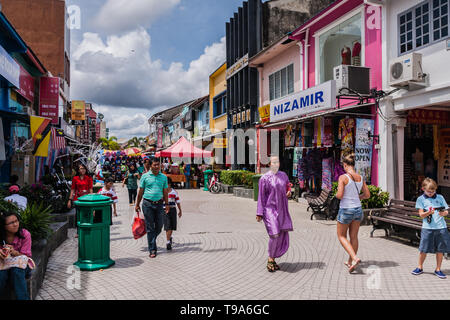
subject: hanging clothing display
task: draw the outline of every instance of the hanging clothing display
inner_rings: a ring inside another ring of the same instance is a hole
[[[324,126],[323,133],[322,145],[326,147],[331,147],[333,144],[333,122],[331,118],[325,118],[323,128]]]
[[[353,152],[354,148],[354,139],[355,121],[354,119],[345,117],[347,118],[342,119],[339,124],[339,139],[341,139],[341,161],[346,154],[349,153]]]
[[[322,189],[327,188],[325,189],[331,190],[332,188],[332,174],[333,158],[329,157],[331,158],[324,158],[322,161]]]
[[[320,147],[322,146],[323,128],[323,118],[318,118],[314,120],[314,137],[313,144],[318,147]]]

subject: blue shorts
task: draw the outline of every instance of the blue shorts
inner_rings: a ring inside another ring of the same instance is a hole
[[[447,229],[422,229],[421,234],[421,238],[419,248],[420,253],[450,253],[450,235]]]
[[[358,207],[356,208],[340,208],[338,214],[337,221],[342,224],[349,224],[353,222],[353,221],[357,221],[361,222],[363,219],[363,212],[362,207]]]

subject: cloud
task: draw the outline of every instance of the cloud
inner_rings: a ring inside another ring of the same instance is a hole
[[[172,106],[206,95],[209,87],[209,75],[225,61],[226,46],[224,37],[218,42],[206,47],[202,55],[185,67],[182,63],[174,62],[166,69],[162,67],[161,61],[157,60],[153,61],[150,55],[151,37],[143,27],[120,36],[108,36],[104,42],[98,33],[84,33],[82,41],[73,53],[72,66],[72,99],[80,99],[103,105],[145,109],[153,112],[162,106]]]
[[[102,106],[94,105],[93,107],[96,112],[101,113],[105,116],[104,120],[110,130],[110,136],[115,136],[119,138],[124,138],[129,139],[135,136],[141,137],[149,135],[149,128],[148,119],[150,115],[141,109],[136,109],[120,107]]]
[[[96,18],[96,26],[109,34],[126,32],[133,30],[140,26],[145,27],[149,27],[161,16],[169,12],[173,8],[179,4],[181,0],[108,0],[102,7]]]

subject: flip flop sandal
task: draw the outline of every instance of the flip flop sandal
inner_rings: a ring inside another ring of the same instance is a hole
[[[348,268],[352,267],[350,266],[352,265],[347,262],[344,262],[344,265]]]
[[[157,255],[156,251],[151,251],[149,258],[150,257],[151,258],[155,258]]]
[[[357,260],[352,262],[352,264],[350,268],[349,269],[349,273],[352,273],[357,267],[361,262],[361,260],[359,259]]]
[[[268,261],[267,266],[268,271],[271,272],[271,273],[276,271],[276,266],[275,268],[276,263],[273,261]]]

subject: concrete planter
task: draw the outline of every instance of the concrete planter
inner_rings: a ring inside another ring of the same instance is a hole
[[[68,221],[69,225],[68,227],[71,228],[76,228],[76,209],[74,208],[72,208],[69,212],[65,213],[56,213],[52,214],[53,220],[53,221],[58,222],[63,222]]]
[[[250,189],[242,187],[234,187],[233,190],[234,196],[246,198],[253,199],[253,189]]]
[[[234,191],[235,186],[228,185],[222,184],[222,189],[224,193],[229,194],[233,194],[233,189]]]

